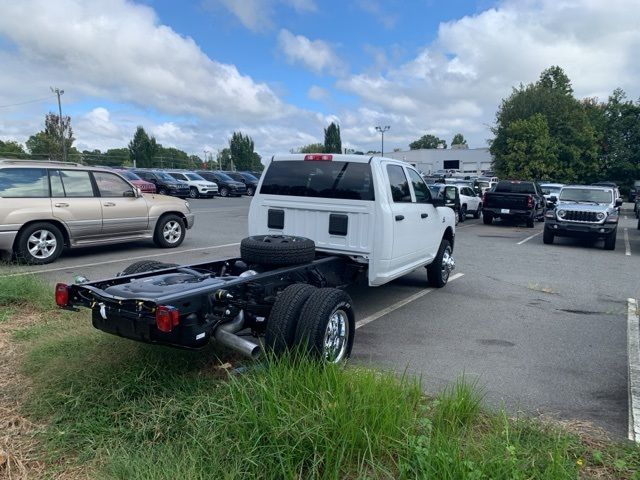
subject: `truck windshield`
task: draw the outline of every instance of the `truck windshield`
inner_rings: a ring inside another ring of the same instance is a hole
[[[277,161],[271,163],[266,172],[260,192],[262,194],[308,197],[334,198],[360,200],[374,200],[374,190],[370,165],[366,163],[325,161]]]
[[[612,190],[601,190],[582,188],[563,188],[560,194],[559,200],[563,201],[582,202],[594,202],[607,204],[612,202]]]
[[[494,191],[497,193],[501,192],[508,193],[531,194],[536,194],[535,188],[532,182],[518,182],[500,181],[497,185]]]

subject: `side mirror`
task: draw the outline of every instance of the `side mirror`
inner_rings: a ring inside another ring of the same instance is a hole
[[[623,203],[623,202],[622,198],[617,198],[615,201],[616,208],[617,207],[621,207]]]
[[[136,197],[140,197],[142,196],[142,192],[140,188],[139,187],[135,187],[135,189]]]
[[[137,193],[137,192],[138,189],[133,190],[127,190],[123,192],[123,197],[130,197],[134,198],[138,196]]]
[[[557,198],[556,196],[550,196],[548,200],[547,199],[547,203],[554,204],[556,203],[558,199]]]

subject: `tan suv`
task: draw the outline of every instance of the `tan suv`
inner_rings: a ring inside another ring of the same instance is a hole
[[[170,248],[177,247],[183,242],[187,230],[193,226],[194,216],[190,210],[188,202],[168,196],[144,194],[114,171],[63,162],[0,159],[0,251],[12,252],[20,259],[32,264],[46,264],[56,260],[65,246],[72,247],[103,245],[151,238],[159,247]]]

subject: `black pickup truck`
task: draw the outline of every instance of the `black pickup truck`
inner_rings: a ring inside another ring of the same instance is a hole
[[[527,227],[533,228],[536,219],[542,221],[544,218],[546,203],[540,187],[537,183],[528,181],[500,181],[493,190],[485,193],[483,199],[483,222],[488,225],[491,224],[494,218],[511,219],[515,220],[526,221]]]

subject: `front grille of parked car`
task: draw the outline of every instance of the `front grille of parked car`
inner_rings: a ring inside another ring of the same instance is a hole
[[[579,211],[575,211],[567,210],[562,220],[581,222],[590,222],[597,223],[598,221],[597,216],[597,212]]]

